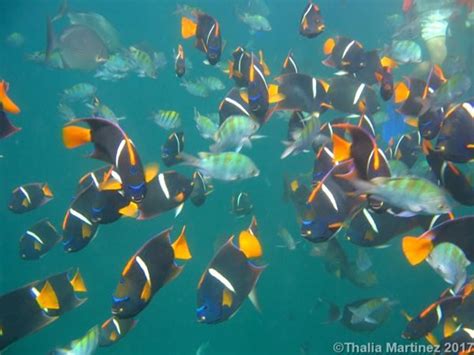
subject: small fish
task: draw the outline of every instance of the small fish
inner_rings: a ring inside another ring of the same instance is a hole
[[[176,55],[175,56],[175,70],[176,76],[180,78],[185,74],[186,70],[186,60],[184,50],[181,44],[179,44],[178,47],[178,51]]]
[[[309,38],[313,38],[317,36],[322,33],[325,29],[325,25],[323,21],[319,7],[310,0],[305,7],[302,14],[299,27],[299,31],[302,36]]]
[[[318,138],[320,132],[320,128],[319,113],[314,113],[305,119],[305,125],[302,129],[298,130],[294,130],[292,133],[292,140],[289,142],[285,142],[287,146],[285,150],[282,154],[280,158],[283,159],[291,155],[295,155],[301,152],[306,151],[311,149],[313,142],[317,141],[322,142],[321,137]]]
[[[251,34],[255,33],[256,32],[267,32],[272,30],[271,24],[267,18],[261,15],[257,14],[253,14],[245,12],[241,12],[243,13],[238,14],[238,17],[240,21],[241,21],[248,26]]]
[[[162,146],[161,149],[161,157],[164,163],[167,167],[183,162],[179,155],[184,151],[184,132],[174,132],[170,134],[170,135]]]
[[[217,91],[224,90],[225,86],[223,82],[218,78],[216,77],[210,76],[208,77],[202,77],[198,78],[197,83],[203,85],[207,87],[209,91]]]
[[[188,81],[183,79],[180,85],[184,87],[188,93],[189,93],[194,96],[205,98],[209,96],[209,88],[205,84],[198,82]]]
[[[9,46],[18,48],[22,46],[23,46],[24,42],[25,42],[25,38],[21,33],[17,32],[13,32],[6,37],[6,42]]]
[[[213,187],[210,181],[203,176],[199,171],[195,171],[193,175],[193,190],[190,197],[191,201],[194,205],[198,207],[204,204],[205,200],[206,200],[207,196],[213,192]]]
[[[140,313],[149,303],[155,294],[168,282],[174,279],[181,273],[183,266],[178,266],[175,262],[176,259],[183,260],[188,260],[192,258],[186,241],[185,228],[184,226],[181,232],[175,242],[171,243],[170,239],[171,233],[171,229],[167,229],[152,238],[143,245],[129,260],[122,271],[120,281],[113,296],[112,310],[112,314],[121,319],[128,319],[133,317]]]
[[[135,47],[131,46],[129,49],[130,57],[134,64],[134,69],[137,73],[139,77],[148,77],[156,80],[156,70],[155,65],[151,56],[146,52]]]
[[[20,256],[22,259],[29,260],[39,259],[55,246],[59,242],[61,238],[52,223],[47,219],[43,219],[32,226],[20,237],[19,246],[20,252]]]
[[[213,139],[219,127],[218,123],[213,120],[207,116],[203,115],[198,112],[196,108],[194,108],[194,119],[196,123],[196,126],[201,136],[202,137],[206,139]]]
[[[63,91],[62,99],[68,102],[84,102],[91,101],[94,96],[96,95],[97,89],[96,87],[90,84],[86,83],[80,83],[74,85],[70,88]]]
[[[394,40],[388,48],[386,53],[392,58],[399,64],[421,63],[422,59],[422,54],[421,47],[415,42],[411,40]]]
[[[378,101],[376,92],[368,85],[348,76],[340,76],[332,79],[327,92],[328,99],[333,107],[338,110],[346,113],[359,114],[368,114],[370,115],[376,113],[381,107]]]
[[[231,151],[240,152],[243,146],[251,147],[251,143],[250,141],[260,127],[260,125],[250,117],[241,115],[237,116],[231,116],[226,119],[218,129],[214,136],[215,144],[210,146],[210,152],[217,153],[225,151]]]
[[[114,344],[120,340],[133,329],[136,325],[138,321],[132,318],[126,319],[121,319],[117,317],[113,316],[108,319],[102,324],[100,329],[99,346],[102,347],[106,347]]]
[[[251,112],[250,110],[249,103],[242,98],[241,93],[239,89],[234,87],[228,92],[219,105],[219,122],[220,126],[228,117],[235,115],[242,115],[251,116]]]
[[[344,308],[341,319],[341,323],[349,329],[357,331],[371,331],[376,329],[389,319],[393,306],[398,303],[385,297],[381,297],[379,298],[372,298],[360,300],[346,305]]]
[[[53,199],[53,194],[47,183],[31,183],[23,185],[17,187],[12,191],[10,201],[8,205],[9,210],[15,213],[19,214],[31,211],[42,206],[47,203]]]
[[[254,216],[248,229],[241,231],[237,240],[232,236],[217,252],[202,275],[198,285],[196,314],[198,322],[209,324],[216,324],[227,320],[235,314],[248,296],[253,304],[259,309],[255,291],[255,287],[261,274],[266,266],[257,266],[250,260],[260,258],[263,254],[261,245],[258,239],[257,223]]]
[[[99,344],[99,328],[97,325],[92,328],[81,338],[73,340],[68,348],[59,348],[52,351],[52,354],[57,355],[89,355],[93,354],[96,350]]]
[[[327,56],[323,63],[324,65],[342,70],[346,72],[353,73],[357,72],[365,66],[365,55],[363,47],[361,43],[355,40],[344,37],[338,36],[336,37],[327,39],[323,46],[323,53]]]
[[[236,215],[236,216],[241,217],[251,214],[253,210],[253,206],[252,202],[248,193],[244,192],[240,192],[238,193],[233,195],[231,199],[231,212]]]
[[[167,130],[174,130],[180,127],[182,123],[180,113],[176,111],[168,110],[160,110],[156,112],[152,112],[152,117],[155,123],[159,126]]]
[[[430,253],[426,260],[431,267],[448,283],[454,286],[454,291],[456,292],[465,284],[467,277],[466,268],[470,265],[470,261],[466,257],[463,251],[456,245],[449,243],[440,243]]]
[[[201,152],[198,158],[183,154],[185,160],[184,164],[196,167],[205,176],[220,180],[229,181],[233,181],[246,179],[259,176],[260,172],[254,162],[248,157],[242,154],[233,152],[227,152],[214,154]]]

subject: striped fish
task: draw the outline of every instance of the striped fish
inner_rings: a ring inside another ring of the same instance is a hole
[[[169,110],[160,110],[157,112],[153,112],[152,114],[152,118],[157,125],[167,130],[172,130],[176,129],[181,126],[181,118],[179,113],[175,111]]]

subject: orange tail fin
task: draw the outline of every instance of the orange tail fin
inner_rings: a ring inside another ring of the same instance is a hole
[[[404,254],[408,260],[411,265],[417,265],[425,260],[429,255],[433,249],[433,245],[432,241],[428,238],[424,238],[409,236],[405,236],[402,241],[402,249]]]
[[[63,128],[63,142],[66,147],[70,149],[75,148],[90,142],[92,137],[91,136],[91,130],[89,129],[77,126],[67,126]]]
[[[196,35],[197,28],[197,24],[193,21],[190,19],[186,17],[182,17],[181,22],[181,32],[183,39],[187,39]]]
[[[16,114],[20,113],[20,109],[7,95],[8,85],[5,81],[1,81],[0,84],[0,108],[6,112],[14,114]]]

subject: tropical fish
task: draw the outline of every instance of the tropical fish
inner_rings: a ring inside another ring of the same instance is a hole
[[[281,156],[281,160],[291,155],[295,155],[299,153],[304,151],[308,151],[312,147],[313,143],[317,144],[325,141],[325,139],[320,136],[320,128],[319,113],[316,112],[304,119],[305,125],[302,129],[298,130],[293,130],[291,140],[290,142],[286,142],[287,147]]]
[[[201,82],[197,82],[189,81],[183,79],[180,85],[184,87],[188,93],[189,93],[194,96],[201,97],[205,98],[209,96],[209,89],[206,85]]]
[[[190,199],[193,204],[198,207],[202,205],[205,201],[208,195],[213,192],[213,187],[209,180],[204,177],[199,171],[195,171],[193,175],[193,189],[191,194]]]
[[[239,20],[246,24],[249,28],[250,33],[252,34],[256,32],[267,32],[272,30],[271,24],[267,18],[261,15],[244,12],[238,14]]]
[[[155,65],[151,56],[147,52],[140,49],[136,47],[129,47],[130,57],[134,65],[134,69],[137,73],[139,77],[148,77],[154,79],[156,78],[156,70]]]
[[[213,76],[209,76],[207,77],[201,77],[197,79],[197,83],[203,85],[207,87],[209,91],[217,91],[224,90],[225,86],[223,82],[218,78]]]
[[[239,233],[238,241],[235,241],[233,236],[221,247],[211,261],[202,275],[198,285],[196,314],[198,321],[202,323],[213,324],[225,321],[234,315],[248,296],[258,309],[255,291],[256,284],[265,266],[257,266],[249,260],[261,257],[263,252],[258,237],[257,223],[254,216],[248,229]]]
[[[78,101],[86,102],[90,102],[95,96],[97,91],[96,87],[88,83],[78,83],[67,89],[63,90],[62,100],[69,102],[80,102]]]
[[[239,153],[243,146],[251,146],[251,139],[255,138],[255,134],[260,127],[258,123],[248,116],[239,115],[237,116],[229,116],[220,126],[216,132],[214,137],[215,143],[210,146],[210,151],[215,153],[232,150]]]
[[[164,163],[168,167],[182,162],[182,158],[179,157],[180,153],[184,151],[184,133],[180,131],[181,132],[174,132],[170,134],[166,141],[161,148],[161,157]]]
[[[203,115],[198,112],[196,108],[194,108],[194,119],[196,123],[196,126],[201,136],[202,137],[206,139],[213,139],[219,127],[219,125],[213,120],[207,116]]]
[[[239,217],[242,217],[251,214],[253,210],[253,206],[252,202],[248,193],[244,192],[240,192],[233,195],[231,199],[231,212],[235,215]]]
[[[176,129],[180,127],[182,122],[181,119],[180,113],[176,111],[168,110],[160,110],[156,112],[152,112],[152,117],[155,123],[161,127],[167,130],[172,130]]]
[[[287,55],[283,63],[282,69],[281,70],[281,74],[298,73],[299,71],[297,64],[294,58],[293,53],[291,50]]]
[[[368,114],[373,114],[381,108],[374,90],[368,85],[348,76],[334,77],[331,81],[327,91],[328,99],[333,108],[346,113],[352,113],[357,114],[361,113]]]
[[[176,55],[175,56],[175,70],[176,76],[180,78],[185,74],[186,70],[186,62],[184,50],[181,44],[179,44],[178,47],[178,51]]]
[[[226,95],[219,105],[219,124],[221,125],[228,117],[236,115],[242,115],[251,116],[250,108],[248,102],[244,101],[238,88],[232,88]]]
[[[148,305],[155,293],[159,291],[165,284],[171,281],[181,273],[183,266],[176,266],[175,259],[188,260],[192,258],[186,241],[185,226],[174,243],[170,242],[171,229],[167,229],[152,238],[141,247],[130,259],[125,266],[122,272],[120,281],[113,296],[112,314],[121,319],[128,319],[137,315]]]
[[[15,188],[12,192],[10,200],[8,207],[12,212],[21,214],[22,213],[28,212],[40,207],[49,202],[53,198],[53,194],[50,189],[47,183],[31,183],[22,185]]]
[[[67,348],[58,348],[52,351],[51,354],[58,355],[89,355],[93,354],[96,350],[99,344],[99,328],[97,325],[92,328],[81,338],[72,341]]]
[[[323,53],[327,56],[323,63],[324,65],[351,73],[359,71],[365,64],[364,62],[365,58],[363,46],[360,42],[344,37],[338,36],[336,37],[327,39],[323,46]]]
[[[305,7],[302,14],[299,27],[299,31],[302,36],[309,38],[313,38],[317,36],[323,32],[325,28],[325,25],[323,21],[319,7],[310,0]]]
[[[126,117],[122,116],[120,117],[115,114],[110,107],[101,102],[96,96],[93,101],[93,104],[87,104],[87,105],[91,110],[91,115],[94,117],[101,118],[114,121],[117,122],[126,119]]]
[[[62,239],[52,224],[47,218],[36,223],[32,226],[20,237],[19,246],[19,252],[21,259],[30,260],[38,259],[44,255],[50,250]]]

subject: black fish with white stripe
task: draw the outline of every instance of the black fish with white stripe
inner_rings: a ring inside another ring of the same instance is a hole
[[[162,145],[161,150],[161,157],[164,164],[169,167],[178,164],[184,160],[180,157],[180,153],[184,151],[184,133],[180,131],[181,132],[174,132],[167,138],[166,142]]]
[[[49,220],[50,219],[43,219],[32,226],[20,237],[19,246],[20,257],[25,260],[33,260],[38,259],[45,255],[50,250],[62,239],[55,228]]]
[[[8,206],[9,210],[15,213],[20,214],[31,211],[42,206],[47,203],[53,198],[53,194],[47,183],[31,183],[23,185],[17,187],[12,191],[10,199]]]

